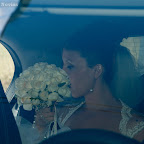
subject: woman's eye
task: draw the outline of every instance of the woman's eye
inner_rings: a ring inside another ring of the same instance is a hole
[[[75,66],[71,65],[68,65],[67,68],[69,69],[71,69]]]

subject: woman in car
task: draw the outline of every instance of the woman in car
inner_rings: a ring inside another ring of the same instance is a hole
[[[75,129],[83,129],[87,128],[94,129],[100,129],[107,130],[122,134],[129,137],[142,141],[144,138],[144,118],[139,114],[132,109],[136,104],[140,102],[141,98],[138,96],[142,94],[141,93],[140,81],[138,79],[138,73],[136,69],[134,59],[127,48],[119,45],[122,40],[122,38],[126,37],[126,33],[122,32],[119,27],[106,26],[105,24],[98,25],[92,24],[83,30],[79,31],[74,35],[67,41],[63,50],[62,56],[63,62],[63,68],[67,73],[71,81],[71,85],[72,99],[57,106],[57,120],[59,127],[58,133]],[[41,118],[46,120],[44,121],[53,120],[53,115],[48,108],[46,109],[37,113],[36,122],[37,127],[42,131],[46,127],[47,123],[39,120]],[[47,132],[47,136],[51,135],[52,125]]]

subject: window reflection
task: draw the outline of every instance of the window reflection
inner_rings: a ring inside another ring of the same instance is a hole
[[[138,70],[140,73],[140,75],[143,75],[144,73],[144,37],[142,36],[140,37],[132,37],[124,38],[120,45],[127,47],[130,51],[131,53],[134,57],[136,62],[136,67],[137,65]]]
[[[1,44],[0,45],[0,77],[2,84],[4,88],[5,93],[12,80],[14,73],[14,68],[15,70],[14,63],[11,56],[4,46]]]

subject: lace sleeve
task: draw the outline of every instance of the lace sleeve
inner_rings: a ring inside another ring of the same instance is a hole
[[[140,132],[144,130],[144,116],[140,115],[142,114],[137,114],[135,111],[133,115],[132,113],[132,116],[127,125],[127,132],[128,136],[130,136],[132,138],[137,137],[137,134],[138,136]]]
[[[133,138],[137,136],[143,129],[144,131],[144,116],[142,114],[138,113],[132,109],[122,102],[121,101],[122,105],[122,109],[121,112],[122,120],[120,122],[119,129],[121,133],[122,134],[131,138]]]

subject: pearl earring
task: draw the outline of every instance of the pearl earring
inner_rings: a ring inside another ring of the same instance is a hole
[[[101,66],[99,64],[98,70],[101,70]]]
[[[93,92],[93,89],[90,89],[90,92]]]

